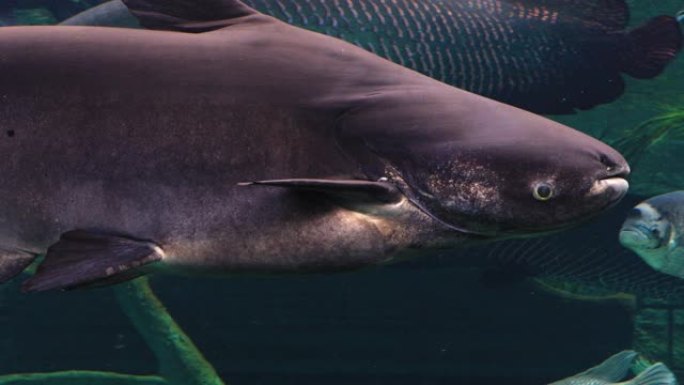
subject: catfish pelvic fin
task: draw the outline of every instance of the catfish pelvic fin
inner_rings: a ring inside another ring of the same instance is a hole
[[[320,192],[348,200],[359,202],[384,203],[398,203],[403,197],[403,195],[396,186],[388,182],[361,180],[327,179],[281,179],[277,180],[268,180],[240,183],[241,186],[269,186],[286,188],[298,190]]]
[[[122,0],[130,11],[139,21],[142,26],[148,29],[196,33],[208,32],[221,29],[236,23],[236,19],[248,16],[261,14],[238,0],[198,0],[194,1],[180,0]]]
[[[63,234],[58,242],[49,248],[44,260],[38,267],[36,274],[21,286],[24,292],[42,291],[56,289],[71,289],[86,286],[90,287],[116,283],[135,278],[143,273],[137,269],[141,266],[161,260],[165,254],[160,247],[148,241],[138,240],[122,236],[103,234],[80,230],[75,230]]]

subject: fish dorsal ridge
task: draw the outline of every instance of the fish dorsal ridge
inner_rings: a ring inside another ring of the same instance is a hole
[[[637,353],[630,350],[625,350],[610,357],[600,364],[585,371],[576,376],[588,377],[609,382],[616,382],[620,381],[626,377],[630,369],[637,357]]]
[[[211,32],[235,25],[257,17],[261,19],[270,19],[257,11],[238,0],[198,0],[194,1],[180,0],[122,0],[132,14],[139,20],[141,25],[147,29],[193,33]]]

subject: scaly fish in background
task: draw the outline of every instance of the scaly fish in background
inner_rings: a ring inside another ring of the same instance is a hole
[[[643,197],[628,194],[618,206],[612,209],[610,213],[580,227],[541,238],[505,241],[486,246],[463,250],[455,260],[452,254],[419,263],[422,268],[447,268],[454,265],[479,267],[483,269],[482,281],[483,285],[494,288],[506,286],[531,279],[556,288],[561,287],[574,294],[605,295],[620,292],[634,294],[641,297],[679,302],[684,298],[684,280],[655,271],[640,259],[638,255],[622,246],[618,240],[618,230],[630,211]],[[417,262],[405,262],[405,268],[415,267]]]
[[[444,1],[386,0],[247,0],[248,4],[263,12],[295,25],[344,39],[391,60],[451,85],[538,113],[547,114],[564,114],[610,102],[618,98],[625,90],[623,74],[643,79],[656,77],[675,58],[682,46],[682,33],[676,17],[659,15],[636,29],[626,31],[629,15],[628,4],[623,0],[448,0]],[[65,25],[108,25],[129,27],[137,23],[119,0],[114,0],[63,22]]]

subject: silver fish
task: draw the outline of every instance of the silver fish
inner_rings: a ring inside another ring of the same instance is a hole
[[[637,254],[650,266],[657,271],[684,279],[684,250],[682,246],[684,227],[684,191],[677,191],[657,196],[640,203],[631,210],[620,231],[619,236],[620,243]]]
[[[599,365],[570,377],[554,382],[549,385],[606,385],[611,384],[634,385],[677,385],[676,379],[672,372],[662,363],[658,363],[651,365],[631,380],[626,381],[622,381],[628,374],[630,370],[637,358],[638,354],[632,350],[627,350],[614,355],[607,359]]]

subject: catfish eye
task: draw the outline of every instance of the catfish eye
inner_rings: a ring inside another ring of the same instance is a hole
[[[552,186],[546,183],[539,183],[534,187],[533,192],[533,197],[538,200],[541,201],[546,201],[550,199],[553,195],[553,190]]]

